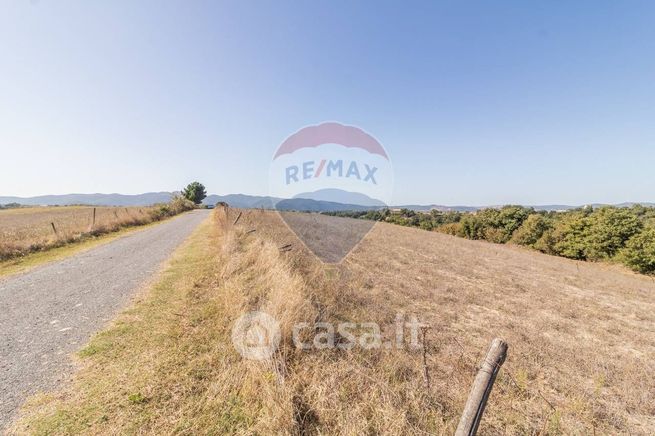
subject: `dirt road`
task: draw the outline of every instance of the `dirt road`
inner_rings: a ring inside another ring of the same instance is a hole
[[[40,267],[21,275],[0,280],[0,431],[4,428],[25,398],[35,392],[51,388],[70,374],[72,362],[69,356],[78,349],[128,302],[130,296],[156,272],[161,264],[207,215],[209,211],[194,211],[155,226],[118,239],[112,242],[63,260]]]

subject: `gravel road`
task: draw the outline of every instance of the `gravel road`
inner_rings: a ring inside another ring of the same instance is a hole
[[[70,375],[73,367],[70,355],[84,345],[93,333],[99,330],[123,308],[137,289],[145,283],[176,248],[208,214],[208,210],[197,210],[57,262],[38,267],[26,273],[0,280],[0,432],[8,423],[27,396],[36,392],[51,389]]]

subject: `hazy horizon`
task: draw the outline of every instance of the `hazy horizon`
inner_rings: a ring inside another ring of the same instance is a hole
[[[431,201],[420,203],[401,203],[395,202],[386,206],[401,206],[410,205],[427,206],[434,205],[438,206],[455,207],[459,206],[464,207],[493,207],[505,205],[540,206],[583,206],[597,204],[611,205],[630,204],[655,204],[654,200],[635,201],[628,199],[629,200],[614,202],[594,201],[590,201],[579,203],[568,203],[555,201],[551,202],[533,203],[519,203],[515,202],[503,203],[488,203],[482,204],[460,203],[444,203],[436,201]],[[113,192],[109,193],[95,192],[84,193],[80,192],[73,192],[62,194],[43,194],[31,196],[25,196],[5,195],[0,192],[0,198],[7,197],[28,199],[41,197],[52,196],[87,195],[119,195],[136,196],[148,194],[167,193],[179,192],[181,190],[164,191],[159,190],[139,193],[129,193]],[[208,192],[206,196],[217,196],[222,197],[230,195],[241,195],[253,197],[268,197],[268,194],[260,194],[239,192],[221,193]],[[348,202],[348,204],[361,204],[357,202]],[[299,197],[304,198],[312,199],[309,197]]]
[[[178,190],[193,179],[205,184],[209,193],[268,195],[268,170],[275,149],[290,135],[305,126],[332,120],[362,128],[384,145],[393,163],[395,187],[392,204],[496,205],[501,204],[578,204],[654,201],[655,179],[649,176],[655,157],[655,132],[650,109],[655,96],[655,60],[649,48],[655,40],[655,3],[588,2],[533,5],[517,1],[498,3],[419,2],[331,3],[149,2],[5,2],[0,7],[0,32],[5,48],[0,61],[0,145],[4,162],[0,174],[0,193],[22,197],[87,192],[137,193]]]

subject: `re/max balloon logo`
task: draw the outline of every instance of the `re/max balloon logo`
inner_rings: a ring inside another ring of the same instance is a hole
[[[393,189],[393,169],[390,157],[380,142],[370,134],[358,127],[334,122],[326,122],[304,127],[287,137],[275,151],[269,167],[269,195],[279,216],[304,244],[312,252],[322,261],[328,263],[340,263],[375,225],[375,221],[325,220],[313,214],[324,212],[335,212],[347,210],[369,210],[383,208],[391,204]]]

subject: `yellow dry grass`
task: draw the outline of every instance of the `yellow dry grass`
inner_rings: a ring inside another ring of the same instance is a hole
[[[63,259],[78,253],[95,247],[99,245],[108,243],[120,237],[125,236],[134,232],[143,230],[151,226],[159,224],[153,221],[152,223],[136,226],[129,226],[113,232],[90,237],[84,237],[67,244],[51,246],[47,246],[38,251],[0,261],[0,277],[3,277],[24,272],[43,264]]]
[[[155,207],[106,207],[70,206],[68,207],[34,207],[4,210],[0,210],[0,259],[14,257],[28,253],[45,249],[79,239],[84,234],[99,234],[117,230],[122,227],[146,223],[151,221],[151,214]],[[95,208],[95,225],[93,219]]]
[[[576,262],[521,250],[380,223],[341,265],[329,266],[316,261],[274,212],[245,211],[237,226],[232,226],[235,210],[229,218],[219,209],[178,252],[158,284],[109,328],[95,337],[81,352],[81,368],[72,385],[57,393],[34,398],[11,431],[22,434],[453,434],[478,364],[492,338],[499,335],[510,343],[509,356],[494,387],[481,427],[481,434],[655,434],[655,383],[652,379],[655,357],[655,282],[617,268]],[[416,315],[431,326],[428,335],[428,367],[431,379],[429,390],[423,380],[422,352],[410,349],[296,350],[291,341],[292,324],[304,321],[374,321],[383,327],[383,336],[388,337],[398,312]],[[231,345],[231,326],[242,313],[259,309],[273,315],[281,324],[282,344],[272,360],[262,362],[244,361]],[[277,247],[293,242],[293,250],[282,253]]]

